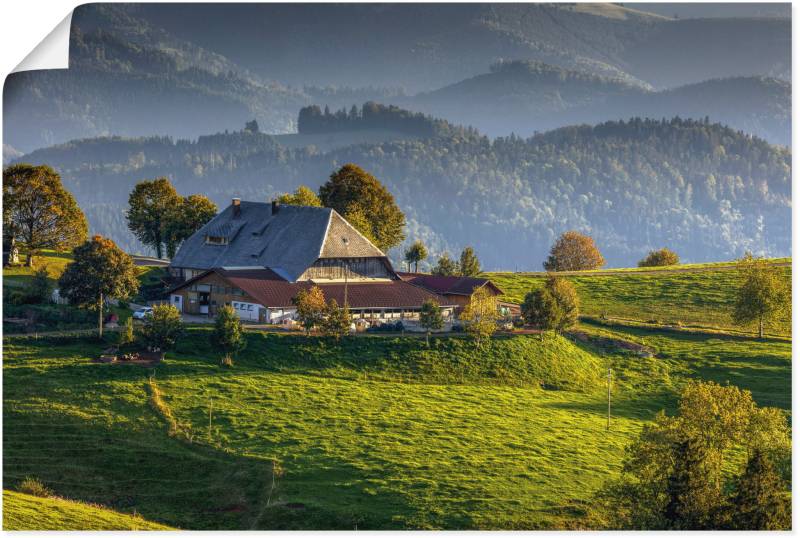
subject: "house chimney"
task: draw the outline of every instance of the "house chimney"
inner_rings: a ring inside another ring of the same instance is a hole
[[[278,200],[272,200],[271,205],[271,214],[273,215],[277,214],[280,208],[280,204]]]
[[[231,203],[233,210],[233,217],[235,218],[239,218],[241,214],[241,199],[239,198],[232,198],[232,203]]]

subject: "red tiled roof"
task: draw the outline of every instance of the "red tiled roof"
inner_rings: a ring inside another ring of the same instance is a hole
[[[268,269],[213,269],[216,273],[236,287],[242,290],[266,307],[288,308],[293,306],[292,300],[300,290],[310,288],[315,285],[321,288],[326,300],[335,299],[340,306],[344,303],[345,283],[322,283],[316,284],[309,281],[293,283],[287,281]],[[455,306],[438,294],[400,280],[374,282],[348,282],[348,303],[352,309],[369,308],[419,308],[427,299],[433,299],[442,306]],[[209,271],[174,288],[178,289],[201,278]]]
[[[470,295],[478,288],[485,285],[489,285],[498,295],[503,293],[501,289],[488,279],[472,277],[452,276],[444,276],[419,273],[397,272],[398,275],[402,280],[440,294]]]

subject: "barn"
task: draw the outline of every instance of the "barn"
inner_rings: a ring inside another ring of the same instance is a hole
[[[182,281],[170,290],[170,302],[183,313],[213,316],[222,305],[232,305],[243,320],[264,323],[280,323],[295,318],[293,300],[300,290],[319,285],[327,300],[334,299],[341,305],[347,303],[353,317],[375,322],[400,320],[413,325],[424,302],[432,299],[439,304],[446,319],[453,320],[457,303],[440,294],[400,278],[386,255],[331,208],[281,205],[277,203],[244,202],[235,198],[228,207],[183,243],[170,265],[170,274]]]

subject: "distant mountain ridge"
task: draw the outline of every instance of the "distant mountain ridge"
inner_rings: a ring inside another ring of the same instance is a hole
[[[776,78],[759,76],[709,80],[668,90],[656,91],[649,86],[535,62],[517,62],[496,63],[489,72],[434,91],[402,99],[406,106],[461,124],[471,125],[492,136],[501,136],[513,132],[524,136],[568,125],[640,117],[663,118],[679,117],[701,119],[705,117],[757,135],[774,143],[791,145],[791,83]]]
[[[106,135],[194,137],[210,132],[233,130],[254,117],[266,133],[294,133],[297,109],[310,104],[326,104],[335,109],[370,100],[398,105],[478,127],[489,135],[528,134],[568,125],[633,117],[711,117],[779,143],[787,143],[788,82],[781,88],[779,78],[789,76],[789,25],[786,19],[725,19],[676,21],[611,4],[460,4],[345,5],[217,4],[87,4],[74,11],[70,70],[15,73],[7,78],[4,95],[4,143],[24,152],[78,138]],[[732,75],[763,81],[741,99],[724,99],[724,93],[740,94],[741,80],[726,78],[716,84],[721,99],[700,95],[709,111],[698,110],[686,88],[653,99],[646,91],[658,86]],[[505,66],[493,73],[484,73],[490,64]],[[549,76],[564,76],[563,82],[542,80]],[[525,75],[522,65],[538,66]],[[725,58],[712,56],[723,50]]]

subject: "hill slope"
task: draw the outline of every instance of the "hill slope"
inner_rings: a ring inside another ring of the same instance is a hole
[[[42,498],[8,490],[3,490],[3,530],[8,531],[78,530],[84,531],[135,530],[169,530],[169,527],[148,521],[142,518],[116,512],[101,507],[60,499]]]
[[[791,152],[717,124],[684,120],[657,121],[635,120],[561,129],[527,139],[512,137],[490,141],[472,131],[452,129],[439,136],[351,146],[322,152],[314,148],[287,149],[265,134],[241,132],[207,136],[193,142],[157,138],[137,139],[109,138],[77,141],[27,154],[23,160],[54,165],[87,214],[93,231],[109,235],[126,248],[139,249],[127,230],[122,212],[132,186],[143,178],[169,175],[182,193],[203,192],[223,206],[234,196],[258,201],[296,188],[300,183],[318,187],[338,165],[355,161],[385,182],[409,217],[408,237],[423,239],[434,254],[447,250],[456,255],[467,243],[475,247],[485,269],[538,269],[555,237],[569,229],[580,229],[592,234],[612,267],[632,265],[651,249],[669,245],[686,261],[711,261],[736,258],[746,250],[777,257],[790,254]]]
[[[4,479],[7,487],[32,474],[63,496],[100,503],[185,529],[406,529],[411,528],[488,529],[599,528],[604,524],[591,518],[594,492],[618,473],[625,447],[660,410],[673,411],[678,390],[690,378],[713,379],[751,389],[757,402],[791,409],[791,343],[724,336],[625,331],[615,336],[642,341],[658,355],[649,359],[611,348],[598,358],[590,342],[577,345],[553,335],[498,337],[482,349],[459,337],[433,338],[430,349],[420,337],[357,337],[338,344],[323,339],[248,333],[248,347],[236,357],[233,368],[220,368],[219,353],[209,347],[207,329],[190,329],[155,372],[132,365],[91,363],[105,345],[81,340],[5,340],[4,345]],[[593,371],[598,367],[614,369],[612,429],[606,431],[606,393]],[[536,388],[546,378],[559,384]],[[280,469],[273,486],[273,460]]]
[[[695,268],[679,266],[617,272],[613,270],[572,273],[565,277],[575,285],[581,301],[581,315],[593,318],[691,328],[748,332],[752,334],[756,327],[739,327],[732,322],[731,315],[740,278],[733,264],[709,264],[708,266]],[[547,276],[542,273],[489,273],[485,275],[503,289],[505,300],[521,303],[526,293],[543,285]],[[791,317],[767,324],[767,333],[783,337],[791,336]],[[791,287],[791,259],[774,260],[787,284]]]
[[[481,350],[464,338],[433,338],[430,350],[422,338],[358,337],[336,344],[324,339],[249,333],[247,350],[238,356],[232,369],[220,369],[217,353],[209,348],[207,329],[191,329],[156,372],[157,408],[150,370],[123,364],[111,366],[91,363],[103,344],[75,341],[9,340],[4,343],[4,480],[14,485],[20,476],[35,475],[61,495],[140,513],[146,518],[189,529],[325,528],[329,529],[472,528],[530,528],[561,525],[575,513],[568,508],[616,471],[624,443],[654,409],[654,402],[621,413],[614,433],[599,435],[604,423],[592,407],[603,398],[597,374],[603,364],[597,357],[559,337],[522,336],[496,339]],[[271,491],[272,461],[277,459],[284,471]],[[593,450],[575,452],[574,447],[588,441]],[[209,405],[213,405],[211,431],[208,427]],[[170,437],[170,420],[178,421]],[[537,387],[548,379],[546,391]],[[578,482],[568,478],[582,472]],[[162,414],[168,407],[172,420]]]

